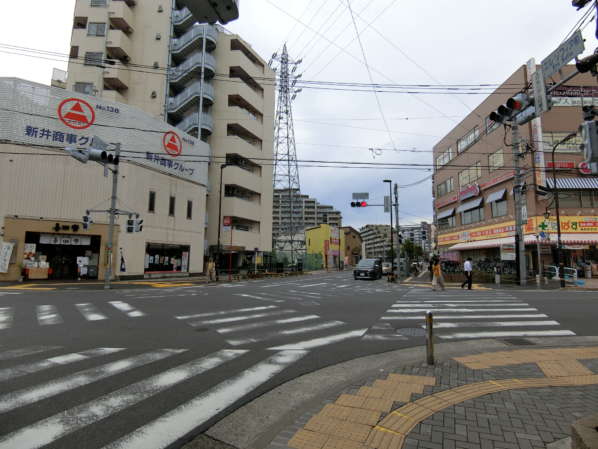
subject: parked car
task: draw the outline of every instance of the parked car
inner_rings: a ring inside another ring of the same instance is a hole
[[[391,263],[389,262],[383,262],[382,265],[382,273],[383,275],[387,275],[391,273],[392,269]]]
[[[362,259],[357,265],[354,270],[354,279],[380,279],[382,276],[382,262],[378,259]]]

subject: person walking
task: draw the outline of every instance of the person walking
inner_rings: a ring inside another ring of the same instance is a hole
[[[433,274],[434,258],[431,258],[429,262],[428,269],[430,277],[430,280],[433,281]]]
[[[471,257],[468,257],[465,262],[464,265],[464,269],[465,279],[463,283],[461,285],[462,290],[466,284],[467,285],[469,290],[473,289],[472,288],[472,274],[473,270],[472,261]]]
[[[436,291],[439,286],[442,292],[445,288],[440,261],[437,257],[433,262],[433,279],[432,283],[433,291]]]

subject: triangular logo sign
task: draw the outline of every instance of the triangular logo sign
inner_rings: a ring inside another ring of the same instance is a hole
[[[173,135],[172,134],[167,145],[166,146],[167,148],[172,150],[176,152],[179,152],[180,150],[179,145],[175,136]]]
[[[70,120],[83,123],[89,123],[88,119],[84,112],[84,111],[79,102],[76,102],[74,105],[67,114],[65,114],[64,118]]]

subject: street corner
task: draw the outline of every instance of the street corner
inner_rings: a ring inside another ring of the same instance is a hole
[[[433,448],[458,447],[460,443],[469,447],[495,447],[499,441],[503,447],[539,447],[568,437],[571,433],[571,425],[581,417],[595,413],[595,405],[598,398],[598,346],[578,346],[563,348],[538,348],[489,352],[456,357],[433,366],[400,367],[400,371],[352,388],[334,398],[308,418],[303,417],[287,435],[292,435],[283,448],[304,449],[310,448],[327,449],[337,448],[388,449],[427,447]],[[270,445],[269,449],[282,447]]]

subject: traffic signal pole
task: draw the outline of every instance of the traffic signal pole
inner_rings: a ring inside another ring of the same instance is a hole
[[[400,284],[401,276],[401,241],[400,236],[399,213],[399,187],[396,182],[394,186],[395,204],[395,217],[397,233],[396,239],[397,243],[397,247],[398,269],[396,281]],[[392,199],[391,202],[392,205]]]
[[[514,192],[515,208],[516,234],[517,251],[519,274],[519,280],[520,286],[527,286],[527,272],[525,252],[524,222],[523,211],[526,204],[523,190],[524,180],[520,164],[522,154],[520,152],[520,141],[519,126],[514,119],[511,123],[512,137],[512,144],[513,164],[515,173],[513,194]]]
[[[109,213],[109,218],[108,237],[106,247],[106,252],[108,259],[106,267],[104,289],[111,289],[111,278],[113,274],[113,250],[114,230],[116,219],[118,213],[117,206],[118,176],[119,172],[118,167],[118,163],[111,169],[112,173],[112,186],[111,201]],[[121,143],[116,143],[115,156],[120,158]]]

